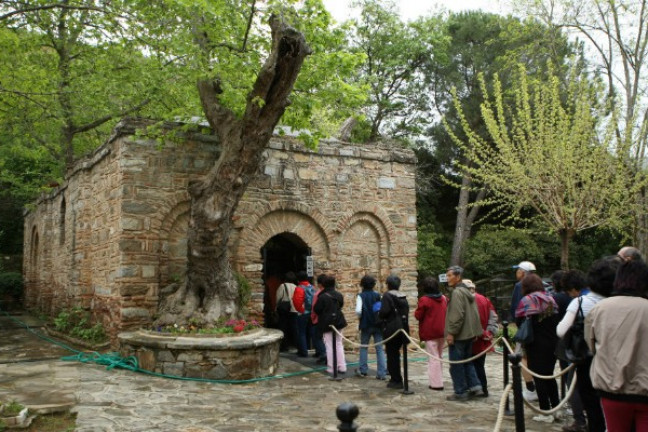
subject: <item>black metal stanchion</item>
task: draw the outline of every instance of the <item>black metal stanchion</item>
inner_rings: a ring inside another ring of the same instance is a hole
[[[332,380],[338,381],[342,379],[343,378],[338,377],[337,353],[337,345],[336,341],[337,335],[335,329],[333,328],[331,332],[332,334],[332,345],[333,367],[333,376],[329,379]]]
[[[409,390],[408,379],[408,370],[407,349],[408,341],[406,338],[406,336],[401,334],[401,338],[405,339],[405,343],[402,343],[403,351],[403,381],[404,387],[402,393],[406,395],[414,394],[414,391]]]
[[[503,371],[504,389],[509,383],[509,356],[510,352],[508,348],[509,344],[505,343],[503,345]],[[508,321],[503,321],[503,336],[506,342],[510,342],[509,338],[508,325],[509,325]],[[509,416],[513,415],[513,411],[511,411],[510,407],[510,403],[509,396],[508,393],[506,397],[505,408],[505,415]]]
[[[357,424],[354,423],[354,420],[358,417],[359,413],[359,408],[354,404],[346,402],[339,405],[336,410],[336,414],[341,423],[338,426],[338,431],[343,432],[356,432],[358,428]]]
[[[515,421],[516,432],[524,432],[525,430],[524,407],[522,391],[522,385],[521,368],[520,364],[522,359],[522,354],[510,354],[509,359],[512,365],[514,399]]]

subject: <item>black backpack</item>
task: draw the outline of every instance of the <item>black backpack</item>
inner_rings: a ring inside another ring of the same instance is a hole
[[[582,299],[580,297],[578,311],[572,325],[558,342],[555,352],[556,356],[560,359],[575,364],[580,364],[592,356],[586,342],[584,330],[584,324],[585,318],[582,309]]]

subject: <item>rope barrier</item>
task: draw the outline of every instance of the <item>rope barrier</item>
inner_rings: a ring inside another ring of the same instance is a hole
[[[311,370],[244,380],[218,380],[202,378],[183,377],[158,373],[139,368],[137,358],[133,356],[123,358],[117,353],[102,354],[95,352],[82,352],[71,347],[39,333],[23,322],[10,316],[6,311],[0,310],[5,315],[39,338],[77,354],[72,356],[62,357],[61,361],[77,361],[83,363],[94,363],[105,366],[109,370],[116,368],[128,370],[152,376],[187,381],[193,381],[226,384],[244,384],[303,375],[323,371],[327,367],[312,368]],[[368,348],[383,344],[396,337],[399,333],[403,333],[418,351],[424,353],[428,357],[447,364],[460,364],[470,362],[486,354],[498,343],[503,340],[510,352],[519,352],[519,346],[514,351],[508,341],[502,336],[494,340],[488,348],[480,353],[468,359],[457,361],[445,360],[429,353],[419,346],[420,341],[410,336],[405,330],[401,329],[381,342],[370,344],[360,344],[347,338],[335,327],[331,326],[332,331],[339,335],[342,339],[355,346]],[[547,415],[557,413],[570,398],[575,390],[577,377],[575,372],[566,396],[558,405],[550,410],[541,410],[524,399],[524,404],[535,412]],[[498,415],[494,428],[494,432],[499,432],[503,419],[505,403],[509,394],[512,390],[512,386],[510,382],[504,389],[500,399]],[[574,368],[573,363],[557,374],[551,376],[539,375],[524,365],[520,366],[533,376],[540,379],[554,379],[560,377]]]
[[[557,374],[549,376],[545,375],[541,375],[536,373],[530,369],[522,362],[520,366],[532,376],[541,379],[553,379],[558,378],[572,370],[575,366],[574,364],[570,364],[567,368],[563,369]],[[507,346],[510,352],[519,352],[519,349],[513,350],[510,345],[506,339],[504,339],[504,342]]]
[[[431,358],[447,364],[458,364],[469,363],[482,356],[487,354],[490,350],[498,341],[504,337],[501,336],[493,342],[489,347],[480,353],[468,359],[449,361],[429,353],[419,346],[420,340],[411,337],[404,329],[400,329],[388,338],[383,340],[382,342],[365,344],[358,343],[344,336],[338,329],[331,325],[330,328],[345,341],[354,346],[362,348],[371,348],[379,345],[384,344],[395,337],[400,333],[404,334],[406,338],[410,341],[415,348],[407,350],[410,351],[417,351],[422,353]]]
[[[504,417],[506,401],[509,393],[511,392],[513,388],[512,383],[509,383],[504,389],[501,397],[499,407],[497,419],[493,431],[495,432],[499,432]]]
[[[549,410],[542,410],[536,407],[525,399],[524,400],[524,404],[535,412],[547,415],[555,413],[559,411],[567,402],[571,397],[576,387],[576,382],[577,378],[576,376],[576,372],[574,372],[573,378],[567,393],[557,406]],[[572,366],[575,366],[571,363],[570,368],[565,368],[570,370]]]

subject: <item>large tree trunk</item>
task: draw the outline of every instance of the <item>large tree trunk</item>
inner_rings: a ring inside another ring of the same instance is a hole
[[[571,240],[575,233],[574,229],[560,229],[559,233],[561,240],[561,258],[560,262],[562,270],[569,270],[569,244]]]
[[[272,32],[272,50],[260,72],[252,90],[248,95],[246,108],[243,118],[239,119],[231,111],[220,104],[219,97],[221,92],[219,81],[203,80],[197,83],[204,112],[215,133],[219,138],[222,150],[220,157],[208,174],[201,180],[190,184],[191,207],[188,238],[188,259],[186,283],[173,295],[167,298],[161,307],[162,316],[158,319],[158,323],[183,322],[191,317],[211,322],[221,317],[236,317],[239,309],[237,284],[233,276],[229,260],[228,243],[232,225],[232,217],[245,190],[260,168],[263,153],[279,120],[290,103],[288,99],[305,58],[311,52],[302,34],[288,26],[274,15],[270,20]]]
[[[461,186],[457,208],[457,214],[450,261],[450,265],[463,265],[463,260],[466,242],[470,239],[472,227],[480,209],[480,205],[473,205],[468,212],[470,201],[470,189],[472,184],[472,180],[468,174],[464,173]],[[477,203],[484,198],[486,191],[481,188],[474,202]]]

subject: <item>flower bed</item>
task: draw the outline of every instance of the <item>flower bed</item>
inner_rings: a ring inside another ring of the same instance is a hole
[[[242,320],[230,320],[223,322],[218,322],[213,325],[207,326],[196,322],[185,325],[172,324],[174,325],[157,326],[152,329],[152,331],[165,334],[181,335],[188,334],[198,336],[202,335],[211,336],[226,335],[238,333],[242,333],[262,327],[256,320],[248,321]]]

